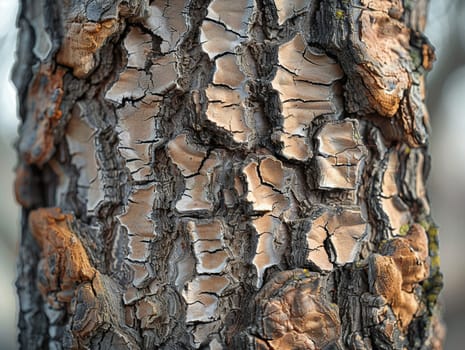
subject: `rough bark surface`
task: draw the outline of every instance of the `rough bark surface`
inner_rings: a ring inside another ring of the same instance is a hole
[[[430,163],[428,152],[428,116],[424,104],[424,76],[435,56],[423,33],[427,0],[125,0],[22,0],[18,57],[14,78],[20,97],[21,130],[17,146],[19,158],[15,191],[24,210],[17,285],[20,303],[19,342],[23,349],[440,349],[443,332],[436,300],[443,283],[439,268],[437,227],[432,223],[425,185]]]

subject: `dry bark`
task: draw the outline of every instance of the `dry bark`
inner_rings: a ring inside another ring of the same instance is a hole
[[[14,78],[20,97],[21,130],[17,146],[19,157],[15,190],[23,210],[17,286],[20,300],[19,341],[23,349],[441,349],[443,331],[436,299],[443,283],[439,269],[437,228],[432,221],[425,186],[430,163],[428,152],[428,116],[424,104],[424,75],[434,60],[433,50],[423,34],[427,0],[211,0],[94,0],[82,1],[22,0],[18,57]]]

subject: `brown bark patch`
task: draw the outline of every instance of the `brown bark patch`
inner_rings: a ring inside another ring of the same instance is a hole
[[[65,28],[65,38],[57,57],[57,62],[66,66],[73,68],[73,74],[79,78],[84,78],[95,68],[96,64],[95,55],[104,44],[107,38],[116,32],[119,28],[119,22],[115,18],[97,23],[93,22],[72,22],[67,24]]]
[[[53,154],[55,141],[54,130],[62,116],[62,112],[60,108],[64,92],[63,87],[63,78],[65,70],[58,68],[54,69],[50,64],[42,64],[31,85],[28,95],[27,102],[32,112],[28,117],[23,127],[22,133],[23,137],[20,141],[19,148],[23,159],[29,164],[36,164],[41,166],[47,162]]]
[[[58,306],[57,302],[69,303],[73,296],[76,286],[86,281],[92,281],[96,273],[95,269],[91,264],[81,241],[70,228],[73,217],[68,214],[63,214],[59,208],[41,208],[31,212],[29,218],[29,224],[33,235],[41,249],[41,259],[39,263],[39,289],[45,299],[53,306]]]
[[[375,254],[371,257],[370,264],[370,270],[373,280],[371,287],[373,293],[383,296],[391,307],[395,315],[399,322],[400,328],[405,332],[419,308],[419,302],[413,288],[420,282],[424,281],[429,275],[428,244],[428,239],[424,229],[418,224],[413,224],[406,237],[397,237],[385,243],[381,248],[381,254]]]
[[[322,279],[319,274],[302,269],[279,272],[267,283],[263,287],[257,296],[256,301],[259,306],[259,319],[261,323],[259,332],[262,339],[266,339],[268,346],[259,347],[266,349],[322,349],[329,345],[337,342],[341,332],[341,328],[337,306],[329,302],[328,298],[323,295],[324,288]]]
[[[34,175],[32,170],[30,166],[23,163],[20,163],[17,168],[15,173],[15,177],[14,188],[16,201],[25,208],[31,208],[38,203],[40,196],[38,189],[40,185],[37,179]]]

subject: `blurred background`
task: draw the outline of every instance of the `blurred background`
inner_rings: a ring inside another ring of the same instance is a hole
[[[465,0],[431,0],[426,34],[436,48],[437,61],[428,77],[428,103],[433,131],[431,139],[432,169],[428,182],[429,195],[435,220],[440,225],[440,235],[442,270],[445,276],[445,286],[442,297],[448,329],[445,350],[465,350],[465,173]],[[0,0],[0,11],[3,19],[0,24],[0,191],[3,203],[0,210],[0,350],[16,349],[17,302],[14,287],[16,256],[19,233],[19,209],[14,200],[12,186],[14,178],[13,171],[16,160],[13,144],[16,137],[18,121],[16,114],[16,99],[15,90],[9,78],[14,59],[16,33],[15,22],[18,7],[17,0]]]

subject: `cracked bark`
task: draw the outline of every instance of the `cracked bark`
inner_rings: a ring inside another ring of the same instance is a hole
[[[19,340],[21,349],[440,349],[443,333],[437,298],[442,285],[438,252],[438,231],[431,217],[425,186],[429,168],[427,111],[424,106],[424,76],[435,56],[423,32],[426,1],[376,0],[341,1],[293,0],[156,0],[23,1],[19,20],[20,34],[14,78],[22,102],[15,194],[23,209],[17,285],[20,303]]]

